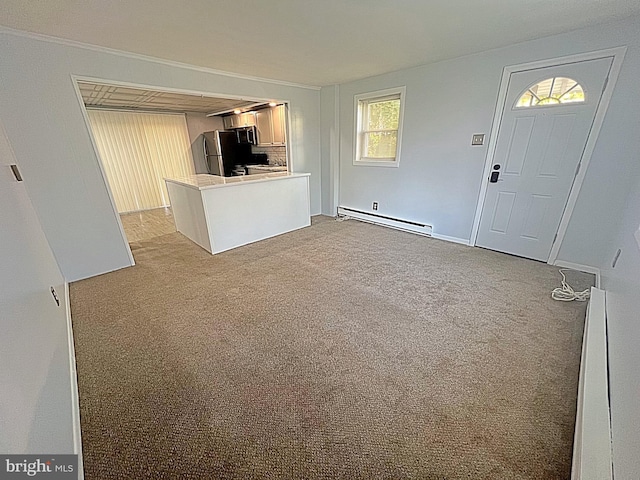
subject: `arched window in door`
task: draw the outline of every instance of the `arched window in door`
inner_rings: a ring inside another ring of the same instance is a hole
[[[585,93],[581,85],[576,81],[570,78],[564,77],[554,77],[543,80],[528,88],[519,98],[515,106],[516,108],[520,108],[536,106],[549,106],[570,103],[585,102]]]

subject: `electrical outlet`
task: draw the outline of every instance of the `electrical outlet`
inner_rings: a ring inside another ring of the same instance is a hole
[[[479,146],[484,144],[484,139],[485,135],[483,134],[474,134],[472,137],[472,146]]]
[[[379,210],[378,209],[378,202],[373,202],[372,209],[375,211]]]

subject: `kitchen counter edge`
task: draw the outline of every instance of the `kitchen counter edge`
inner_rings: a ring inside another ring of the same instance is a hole
[[[214,175],[202,174],[193,175],[188,177],[174,178],[165,177],[165,181],[174,183],[198,190],[203,190],[250,184],[278,180],[283,180],[292,178],[309,177],[311,173],[287,173],[276,172],[271,173],[231,177],[222,177]]]

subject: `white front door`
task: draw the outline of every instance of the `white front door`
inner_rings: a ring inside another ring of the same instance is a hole
[[[566,203],[586,145],[612,62],[612,57],[604,58],[512,73],[510,77],[494,155],[476,242],[477,246],[547,262]]]

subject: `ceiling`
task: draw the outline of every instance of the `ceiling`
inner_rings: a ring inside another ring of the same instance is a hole
[[[214,0],[193,0],[186,2],[171,0],[117,0],[106,2],[102,0],[1,0],[0,5],[0,24],[13,28],[225,71],[311,85],[328,85],[504,46],[640,13],[639,0],[462,0],[248,0],[237,2]]]
[[[195,112],[208,114],[226,112],[236,109],[242,110],[256,104],[256,100],[247,100],[209,97],[201,95],[192,95],[103,84],[86,82],[78,82],[81,95],[86,106],[95,107],[136,110],[172,112]]]

